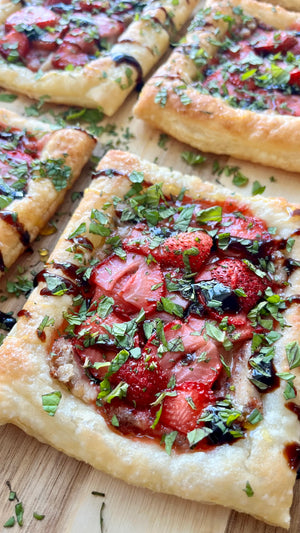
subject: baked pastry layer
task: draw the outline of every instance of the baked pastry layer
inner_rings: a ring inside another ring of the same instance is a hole
[[[283,396],[283,385],[264,396],[264,419],[248,433],[246,438],[205,451],[179,454],[172,452],[170,457],[157,443],[125,437],[108,428],[104,419],[95,408],[76,397],[60,382],[50,376],[48,363],[54,336],[64,322],[63,314],[73,303],[70,295],[55,296],[41,295],[41,289],[46,286],[42,281],[28,299],[22,315],[0,349],[1,372],[0,377],[0,423],[15,423],[30,434],[66,453],[130,483],[194,500],[220,504],[251,514],[272,524],[288,527],[294,480],[296,472],[291,470],[283,453],[286,444],[299,441],[300,433],[296,415],[286,408]],[[178,194],[185,188],[189,197],[196,200],[204,199],[213,202],[224,201],[232,196],[229,190],[202,181],[196,177],[184,175],[141,160],[137,156],[127,153],[111,151],[101,161],[98,168],[99,176],[86,191],[83,199],[63,233],[49,261],[48,272],[58,272],[57,263],[74,263],[74,257],[70,250],[70,237],[84,222],[88,228],[91,209],[104,210],[106,216],[113,215],[112,199],[117,194],[121,198],[132,186],[126,177],[134,171],[142,173],[149,184],[162,183],[165,195]],[[248,207],[254,215],[265,220],[268,226],[276,227],[278,235],[285,240],[291,237],[299,227],[299,209],[282,199],[270,199],[257,196],[249,199],[234,194],[234,201]],[[284,349],[287,343],[300,340],[299,325],[299,303],[294,303],[284,314],[291,327],[285,328],[282,337],[276,344],[275,366],[278,372],[289,371]],[[58,390],[63,395],[54,417],[50,417],[42,408],[42,395]],[[300,288],[300,273],[298,268],[292,275],[287,291],[288,296],[298,295]],[[85,236],[99,252],[103,243],[103,237],[87,230]],[[45,317],[51,318],[51,322],[44,331],[44,339],[36,333]],[[295,259],[299,254],[300,240],[297,234],[290,258]],[[294,368],[295,386],[299,390],[300,377],[299,368]],[[248,482],[255,493],[250,498],[244,490]],[[91,258],[92,253],[85,249],[86,262]]]
[[[232,1],[223,0],[222,2],[208,1],[202,15],[191,25],[189,33],[169,59],[154,75],[143,88],[134,110],[135,115],[180,140],[198,149],[219,154],[226,154],[239,158],[291,171],[299,171],[300,167],[299,144],[300,116],[280,114],[272,109],[250,110],[240,105],[230,106],[226,97],[216,96],[197,90],[196,85],[202,86],[201,72],[209,59],[215,57],[218,49],[230,32],[229,24],[233,21],[243,25],[242,18],[253,17],[254,23],[284,31],[297,26],[300,22],[299,14],[277,6],[252,0]],[[256,69],[249,58],[250,66],[239,82],[242,89]]]

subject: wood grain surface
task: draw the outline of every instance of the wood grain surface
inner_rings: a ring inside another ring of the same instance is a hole
[[[71,458],[39,442],[11,425],[0,426],[0,528],[2,532],[9,531],[2,526],[8,518],[14,514],[14,502],[8,501],[9,489],[6,482],[10,483],[24,507],[24,523],[21,530],[17,524],[10,530],[26,533],[205,533],[284,533],[283,529],[269,526],[250,517],[221,507],[204,505],[130,486]],[[249,195],[256,180],[265,187],[264,196],[281,196],[296,203],[300,203],[300,176],[269,168],[264,168],[231,159],[208,155],[204,163],[195,167],[188,166],[181,158],[182,151],[191,149],[171,139],[150,128],[137,119],[132,118],[132,108],[138,95],[134,94],[114,117],[100,123],[108,131],[99,135],[99,143],[95,153],[101,156],[109,145],[122,149],[128,149],[151,161],[192,174],[196,174],[209,181],[220,183]],[[35,273],[43,267],[42,256],[45,250],[51,251],[54,247],[60,232],[78,204],[72,193],[82,191],[90,179],[90,168],[85,170],[48,228],[58,228],[54,234],[41,236],[34,245],[32,252],[25,253],[0,284],[0,295],[7,295],[6,287],[7,281],[16,281],[19,276],[32,280]],[[241,172],[249,178],[248,184],[241,189],[237,189],[232,182],[234,171],[228,176],[225,171],[219,175],[213,173],[213,162],[218,160],[221,167],[239,167]],[[296,482],[292,512],[292,522],[289,533],[300,533],[299,482]],[[11,296],[0,304],[1,311],[17,313],[24,303],[24,295],[17,298]],[[20,98],[12,104],[3,104],[8,108],[22,111],[33,102]],[[42,521],[34,519],[33,512],[45,516]],[[62,110],[55,107],[56,114]],[[95,491],[104,495],[93,495]]]

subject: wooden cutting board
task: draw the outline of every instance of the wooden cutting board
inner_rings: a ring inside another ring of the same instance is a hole
[[[216,506],[203,505],[174,497],[153,493],[147,490],[133,487],[102,473],[59,452],[24,434],[20,429],[9,425],[0,427],[0,531],[7,532],[3,525],[14,512],[14,503],[8,501],[9,489],[5,482],[9,481],[24,506],[24,518],[23,533],[211,533],[285,533],[283,529],[266,525],[248,516]],[[217,182],[250,195],[255,180],[265,187],[264,196],[282,196],[295,203],[300,203],[300,175],[287,173],[242,162],[227,158],[208,155],[204,164],[192,168],[181,159],[182,152],[191,149],[161,134],[132,117],[132,109],[137,95],[132,95],[119,113],[112,118],[104,121],[99,125],[115,125],[105,129],[110,133],[100,135],[96,152],[100,157],[106,148],[100,143],[111,144],[117,148],[130,150],[151,161],[189,173],[198,175],[207,181]],[[44,254],[54,248],[60,232],[78,204],[72,193],[83,190],[90,180],[90,174],[88,168],[78,181],[48,228],[49,232],[56,226],[57,232],[40,237],[33,247],[33,252],[24,254],[0,285],[0,296],[5,294],[6,281],[16,281],[17,277],[32,279],[33,275],[42,268]],[[296,482],[292,513],[292,523],[289,533],[300,533],[300,483]],[[11,297],[0,305],[2,312],[13,311],[15,316],[24,303],[24,296],[17,298]],[[240,190],[232,184],[235,166],[250,179],[248,183]],[[5,104],[8,108],[22,111],[33,102],[20,98],[12,104]],[[213,163],[216,159],[225,170],[219,175],[213,173]],[[35,520],[33,513],[46,516],[42,521]],[[16,524],[10,531],[20,530]],[[104,495],[93,495],[95,491]],[[62,109],[55,108],[56,113]]]

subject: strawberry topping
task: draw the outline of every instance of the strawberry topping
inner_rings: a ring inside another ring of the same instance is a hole
[[[174,376],[177,384],[192,380],[203,383],[207,386],[211,386],[216,380],[220,372],[222,367],[217,346],[208,338],[204,338],[205,332],[205,321],[194,318],[190,318],[187,323],[183,323],[176,321],[169,323],[164,327],[164,333],[167,344],[167,347],[160,356],[160,363],[162,368],[167,372],[169,377]],[[157,337],[155,333],[149,340],[145,347],[145,353],[157,356],[160,346],[157,342]]]
[[[248,216],[242,215],[233,214],[224,214],[222,218],[221,228],[220,233],[230,233],[231,237],[235,237],[239,239],[245,239],[262,241],[266,241],[270,240],[270,235],[267,230],[265,222],[255,217]]]
[[[200,231],[196,231],[194,232],[183,232],[171,237],[167,238],[162,245],[152,250],[152,254],[157,261],[163,265],[168,266],[183,268],[188,264],[192,270],[198,272],[203,264],[209,256],[213,242],[211,237],[207,233]]]
[[[126,395],[126,400],[133,403],[137,407],[143,407],[148,406],[156,400],[156,395],[166,388],[168,381],[167,373],[162,368],[158,359],[153,357],[149,357],[146,355],[137,360],[128,359],[117,372],[112,375],[110,379],[111,383],[116,384],[123,382],[127,383],[128,387]]]
[[[295,36],[288,33],[284,31],[274,31],[267,34],[263,33],[261,36],[257,36],[252,44],[253,49],[258,53],[264,54],[268,54],[281,52],[285,52],[289,50],[297,43],[297,39]]]
[[[240,307],[240,308],[247,313],[255,305],[262,295],[267,285],[264,279],[255,274],[242,260],[236,259],[226,258],[213,265],[210,270],[207,271],[196,278],[196,282],[203,280],[215,280],[234,291],[241,288],[245,295],[237,295]]]
[[[214,402],[214,394],[206,386],[201,383],[190,382],[186,382],[173,389],[177,396],[166,396],[163,403],[162,413],[160,419],[161,423],[184,434],[186,434],[196,428],[202,427],[204,423],[198,422],[205,407]]]
[[[10,15],[7,19],[5,23],[5,30],[8,31],[19,25],[24,25],[29,26],[34,25],[40,28],[44,28],[49,26],[53,26],[59,22],[59,17],[52,11],[42,6],[28,6]]]
[[[128,253],[125,261],[114,255],[108,258],[95,268],[92,275],[91,281],[97,285],[98,297],[101,293],[109,296],[113,296],[115,302],[123,310],[128,313],[135,313],[143,308],[146,314],[156,309],[157,303],[163,295],[165,290],[163,277],[160,266],[154,263],[147,264],[145,257],[141,255]]]

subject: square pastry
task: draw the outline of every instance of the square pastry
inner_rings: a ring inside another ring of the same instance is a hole
[[[26,119],[13,112],[0,108],[0,264],[0,276],[31,243],[55,212],[63,200],[65,193],[73,184],[80,174],[83,167],[88,160],[96,143],[95,139],[85,132],[78,129],[58,129],[47,124],[34,119]]]
[[[166,0],[150,2],[123,2],[119,0],[90,1],[68,0],[61,2],[54,0],[35,2],[18,2],[5,0],[0,3],[0,19],[2,23],[0,30],[0,86],[36,98],[44,97],[44,101],[95,108],[100,106],[106,115],[112,115],[124,101],[127,96],[157,62],[169,46],[170,37],[182,26],[192,12],[198,0]]]
[[[187,34],[168,60],[149,81],[144,88],[135,109],[136,115],[180,140],[202,150],[219,154],[226,154],[239,158],[292,171],[300,171],[300,70],[299,66],[300,52],[300,15],[277,6],[252,0],[223,0],[219,2],[209,1],[204,9],[200,10],[191,24]]]
[[[129,483],[189,499],[228,506],[287,529],[299,456],[299,411],[300,357],[299,302],[300,268],[296,259],[300,248],[299,227],[300,209],[283,200],[233,195],[227,189],[157,166],[128,153],[111,151],[101,161],[91,185],[62,235],[47,265],[37,276],[37,286],[20,313],[18,321],[0,348],[0,423],[13,423],[37,438],[70,455]]]

